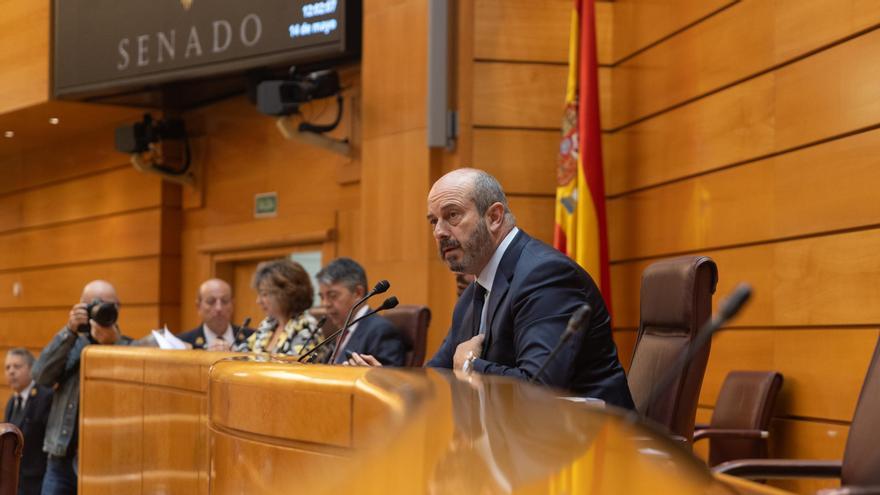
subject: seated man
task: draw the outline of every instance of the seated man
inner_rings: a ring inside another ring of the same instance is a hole
[[[179,335],[179,339],[192,345],[193,349],[204,349],[210,351],[228,351],[236,344],[243,342],[254,332],[250,329],[238,327],[231,324],[231,319],[233,308],[232,290],[228,283],[219,279],[209,279],[201,284],[196,301],[196,306],[202,323],[199,327]]]
[[[18,495],[39,495],[46,467],[47,457],[42,448],[52,399],[52,392],[50,388],[38,385],[31,379],[31,371],[35,358],[26,348],[14,348],[8,351],[5,360],[5,373],[8,385],[13,389],[13,395],[6,405],[4,421],[13,424],[20,429],[24,437],[23,455],[20,464],[19,487]]]
[[[428,217],[441,257],[451,270],[476,276],[476,281],[465,290],[455,306],[450,330],[438,351],[425,366],[457,369],[529,379],[535,375],[558,342],[571,315],[585,302],[593,308],[588,327],[572,338],[539,379],[544,384],[567,390],[580,396],[601,399],[612,405],[632,409],[634,405],[611,333],[610,317],[598,288],[588,274],[572,260],[553,248],[519,230],[500,184],[488,173],[474,169],[458,169],[443,176],[434,184],[428,195]],[[353,355],[349,364],[378,365],[370,356]]]
[[[339,364],[348,360],[345,351],[368,354],[384,365],[404,366],[407,349],[401,335],[391,322],[377,314],[375,314],[353,325],[339,336],[336,347],[330,358],[330,364]],[[366,294],[368,285],[364,269],[356,262],[349,258],[339,258],[332,261],[318,272],[319,293],[328,321],[328,326],[337,329],[341,328],[349,312],[355,303]],[[371,309],[365,303],[352,317],[352,321],[365,314]]]

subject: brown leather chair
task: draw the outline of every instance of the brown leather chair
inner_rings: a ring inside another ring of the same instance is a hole
[[[18,487],[19,468],[21,459],[24,440],[22,434],[18,428],[12,424],[8,423],[0,423],[0,495],[17,495]]]
[[[631,391],[637,410],[646,418],[666,428],[672,435],[685,439],[692,439],[698,398],[709,354],[709,345],[695,353],[693,358],[665,391],[658,391],[652,403],[648,404],[656,383],[689,348],[698,330],[711,316],[712,296],[716,289],[718,274],[715,262],[706,256],[687,256],[658,261],[646,268],[642,276],[640,300],[640,325],[628,378]]]
[[[425,359],[427,334],[431,318],[431,312],[427,306],[409,305],[401,305],[387,311],[382,315],[392,322],[400,331],[408,347],[405,365],[409,367],[421,367]]]
[[[770,459],[751,459],[726,462],[714,468],[715,472],[755,479],[788,478],[825,478],[840,477],[841,489],[826,490],[822,493],[880,494],[880,450],[877,446],[880,442],[880,341],[878,341],[862,387],[850,428],[842,461]]]
[[[708,428],[696,430],[693,440],[710,439],[709,458],[709,465],[714,466],[730,460],[753,458],[766,458],[770,423],[778,394],[783,382],[783,376],[777,372],[751,371],[732,371],[727,375],[719,393],[710,423]]]

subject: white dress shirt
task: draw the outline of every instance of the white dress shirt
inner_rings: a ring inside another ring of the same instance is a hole
[[[217,336],[214,331],[207,327],[207,325],[203,324],[202,327],[206,342],[205,343],[205,348],[210,348],[213,343],[219,340],[224,341],[230,345],[234,344],[235,340],[232,326],[228,324],[226,332],[221,336]]]
[[[485,328],[490,297],[493,284],[501,259],[519,230],[515,226],[504,238],[495,251],[487,264],[476,278],[476,282],[486,290],[485,302],[482,310],[480,322],[480,334],[485,333]]]

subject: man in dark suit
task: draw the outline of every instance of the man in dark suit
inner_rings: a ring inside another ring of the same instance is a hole
[[[589,275],[571,259],[518,229],[500,184],[490,174],[474,169],[458,169],[443,176],[433,185],[428,197],[428,217],[441,257],[452,271],[476,275],[476,281],[467,288],[456,304],[449,333],[428,366],[530,379],[535,375],[557,343],[574,311],[586,302],[592,307],[589,328],[574,337],[549,365],[540,379],[542,383],[567,390],[576,395],[601,399],[610,404],[630,409],[634,406],[611,333],[610,317],[597,287]],[[351,364],[376,365],[368,357],[358,356]]]
[[[202,324],[198,327],[177,336],[182,340],[192,345],[193,349],[199,349],[211,351],[228,351],[236,344],[247,339],[253,331],[246,328],[241,328],[231,324],[233,305],[232,290],[228,283],[219,279],[209,279],[201,284],[196,301],[196,305]]]
[[[15,425],[22,431],[24,438],[24,448],[20,468],[18,495],[39,495],[47,463],[47,454],[42,450],[47,422],[52,399],[52,389],[35,384],[31,377],[31,371],[35,358],[26,348],[14,348],[8,351],[5,360],[5,373],[7,382],[14,392],[6,405],[4,421]]]
[[[406,358],[406,346],[398,330],[391,322],[376,313],[352,325],[338,337],[336,348],[329,359],[331,364],[340,364],[347,361],[346,351],[354,353],[371,355],[383,365],[396,366],[403,366]],[[349,258],[337,258],[321,269],[316,276],[319,286],[319,293],[328,321],[328,326],[337,329],[341,328],[350,310],[367,292],[367,278],[364,269],[355,261]],[[366,314],[371,309],[365,303],[352,317],[352,321]]]

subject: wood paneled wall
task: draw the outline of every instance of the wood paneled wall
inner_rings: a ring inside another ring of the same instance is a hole
[[[330,232],[335,237],[336,247],[325,254],[359,257],[361,253],[356,229],[360,216],[358,173],[360,146],[357,135],[352,133],[352,119],[358,121],[357,97],[359,90],[358,71],[347,69],[342,73],[345,84],[353,89],[347,91],[344,119],[335,136],[353,139],[355,156],[350,158],[298,142],[285,140],[276,127],[275,120],[262,114],[243,95],[186,113],[186,120],[195,126],[201,137],[202,170],[197,189],[185,188],[183,196],[181,303],[182,320],[178,332],[190,329],[201,323],[194,305],[200,283],[212,276],[230,277],[215,271],[218,257],[244,248],[258,256],[262,253],[270,259],[300,249],[322,249],[322,240],[310,238],[314,232]],[[269,218],[254,218],[255,193],[277,192],[278,202],[277,215]],[[330,118],[335,114],[335,104],[328,101],[305,107],[304,114]],[[237,322],[249,315],[257,324],[265,314],[242,314],[233,316]],[[254,299],[256,293],[247,288],[234,295],[239,298]],[[296,237],[306,237],[306,245],[299,245]]]
[[[672,4],[701,4],[690,18],[654,27],[649,41],[638,19],[648,18],[659,3],[633,0],[612,3],[614,57],[605,70],[610,72],[610,107],[603,111],[604,144],[616,323],[620,331],[634,333],[638,325],[638,292],[641,270],[656,259],[683,253],[707,253],[719,263],[721,296],[743,279],[755,287],[754,299],[729,330],[719,335],[713,346],[700,401],[699,419],[708,420],[724,377],[734,369],[779,370],[786,378],[773,426],[772,454],[805,458],[839,458],[880,323],[880,207],[876,197],[880,112],[874,60],[880,57],[880,7],[871,2],[824,0],[804,2],[768,2],[761,0],[730,2],[663,2],[668,12],[680,12]],[[779,485],[806,492],[834,482],[786,482]]]
[[[113,128],[111,124],[70,140],[38,149],[30,149],[0,156],[0,170],[10,181],[4,183],[0,195],[0,357],[11,347],[25,346],[36,355],[66,322],[70,307],[78,302],[83,285],[93,279],[105,279],[115,284],[122,304],[119,323],[124,334],[139,338],[162,324],[177,326],[179,317],[179,234],[180,192],[178,187],[163,183],[158,177],[146,176],[133,169],[126,156],[108,151],[106,143],[112,139]],[[80,118],[88,118],[86,114],[68,113],[61,122]],[[8,390],[3,379],[0,397],[6,397]]]

